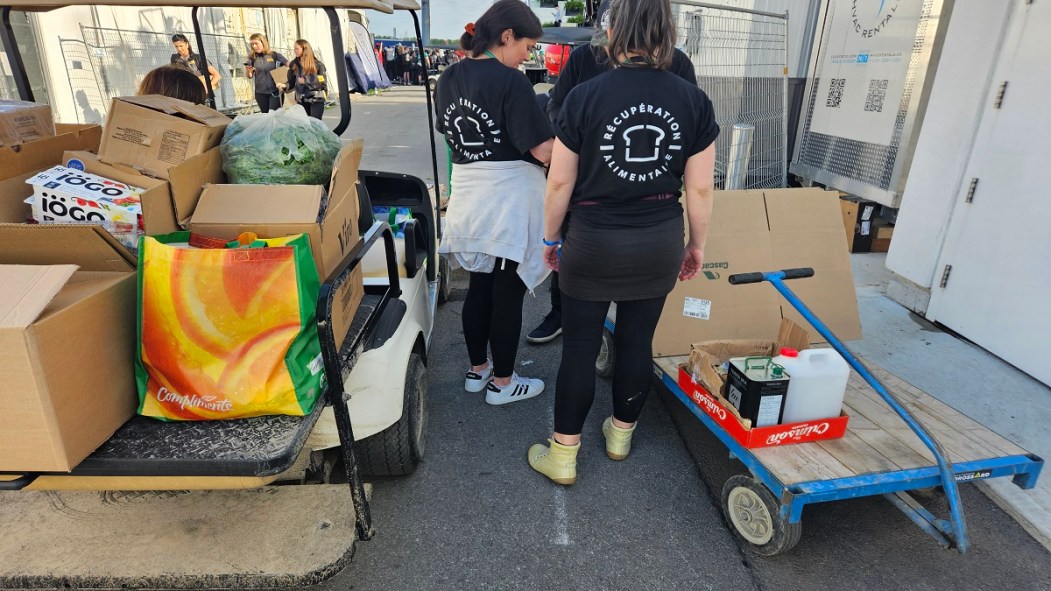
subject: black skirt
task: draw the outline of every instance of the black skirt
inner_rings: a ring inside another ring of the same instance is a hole
[[[684,222],[681,216],[651,226],[634,228],[629,227],[613,228],[591,226],[584,220],[570,216],[564,235],[560,264],[559,287],[566,294],[576,299],[590,301],[627,301],[664,297],[674,289],[683,259],[684,249]]]

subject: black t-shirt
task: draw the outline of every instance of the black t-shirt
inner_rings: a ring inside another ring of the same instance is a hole
[[[283,55],[277,52],[272,52],[268,54],[256,55],[250,62],[254,69],[253,77],[255,94],[276,94],[278,91],[271,72],[281,66],[287,65],[288,61]]]
[[[576,87],[567,97],[556,125],[556,135],[568,148],[579,155],[578,174],[571,199],[572,217],[583,218],[594,225],[640,227],[654,224],[683,215],[679,201],[686,161],[712,144],[719,133],[711,100],[698,87],[667,71],[636,67],[620,67]]]
[[[605,50],[601,49],[603,61],[599,62],[594,49],[589,45],[583,45],[573,50],[562,69],[554,87],[550,91],[550,100],[547,105],[546,112],[553,123],[556,119],[567,96],[576,86],[612,69],[612,63],[608,57],[604,55]],[[669,71],[696,86],[697,82],[694,66],[687,55],[676,48]]]
[[[481,161],[507,161],[522,160],[537,163],[529,151],[552,137],[551,126],[536,100],[536,94],[523,73],[505,66],[496,59],[467,59],[450,66],[442,72],[436,91],[436,130],[444,134],[452,152],[452,161],[458,165]]]
[[[172,65],[180,66],[199,76],[203,76],[208,67],[208,63],[198,54],[192,52],[184,58],[177,53],[171,54],[170,59]]]

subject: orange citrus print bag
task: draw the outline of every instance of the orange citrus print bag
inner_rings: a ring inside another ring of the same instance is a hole
[[[260,240],[250,233],[231,243],[179,233],[142,238],[139,254],[138,346],[136,372],[140,401],[139,414],[165,420],[219,420],[276,414],[299,415],[309,414],[324,388],[324,375],[316,322],[316,306],[320,284],[306,235]]]

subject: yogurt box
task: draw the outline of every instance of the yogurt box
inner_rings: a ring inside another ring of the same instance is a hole
[[[142,228],[140,193],[144,190],[65,166],[55,166],[30,178],[25,182],[34,187],[34,194],[25,201],[31,205],[33,220],[42,223],[92,223],[129,225],[136,228]]]

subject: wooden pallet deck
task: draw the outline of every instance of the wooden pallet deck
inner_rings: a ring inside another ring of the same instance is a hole
[[[844,402],[844,409],[850,417],[846,435],[840,439],[750,450],[785,486],[797,483],[935,466],[933,455],[905,423],[856,372],[852,372]],[[872,372],[938,440],[953,463],[1016,455],[1026,455],[1026,451],[980,424],[880,367],[865,362]],[[678,367],[688,361],[686,356],[655,358],[655,365],[674,378],[678,375]]]

